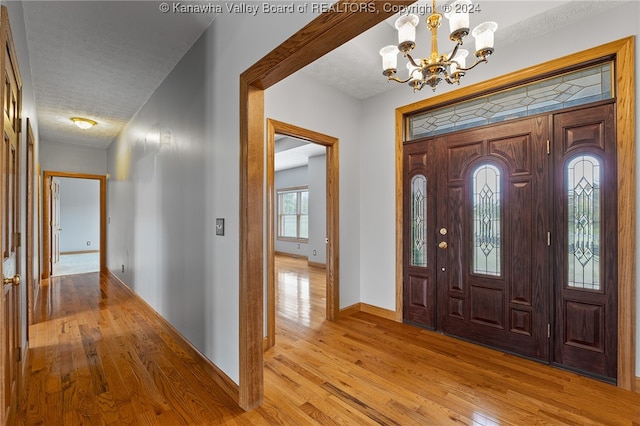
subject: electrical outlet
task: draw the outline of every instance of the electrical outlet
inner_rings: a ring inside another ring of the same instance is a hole
[[[317,254],[317,250],[313,250],[313,256],[316,256]]]
[[[88,246],[92,245],[91,244],[91,241],[87,241],[86,244]]]

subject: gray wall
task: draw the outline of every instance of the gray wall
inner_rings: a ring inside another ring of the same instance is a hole
[[[238,75],[307,23],[312,17],[295,14],[276,14],[253,16],[245,14],[225,14],[216,19],[111,145],[108,151],[108,171],[111,177],[108,184],[108,267],[128,284],[234,381],[239,378],[239,141],[239,94]],[[250,34],[268,34],[268,37],[254,37],[240,49],[229,49],[229,40],[245,40]],[[225,236],[215,236],[215,218],[225,218]]]
[[[92,251],[100,249],[100,181],[92,179],[60,178],[60,220],[63,230],[60,235],[60,252]]]

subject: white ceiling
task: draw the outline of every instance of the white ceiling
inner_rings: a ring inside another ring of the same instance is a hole
[[[279,171],[307,165],[310,157],[326,154],[326,147],[322,145],[311,143],[298,139],[286,136],[282,136],[276,135],[275,148],[275,158],[274,171]]]
[[[214,14],[198,13],[160,13],[157,1],[23,1],[25,22],[39,122],[39,134],[42,142],[67,143],[106,149],[123,127],[146,101],[191,46],[213,20]],[[396,87],[387,83],[381,73],[379,47],[396,42],[396,35],[391,23],[382,23],[302,70],[360,100]],[[516,42],[519,37],[530,37],[583,17],[599,13],[617,3],[609,0],[591,1],[512,1],[508,4],[519,3],[516,15],[511,7],[504,7],[508,2],[492,1],[480,4],[483,12],[472,18],[471,26],[485,20],[496,20],[499,24],[495,44]],[[96,120],[99,124],[89,131],[82,131],[71,124],[71,116],[80,116]],[[208,4],[207,0],[182,2]],[[427,33],[423,27],[418,33]]]

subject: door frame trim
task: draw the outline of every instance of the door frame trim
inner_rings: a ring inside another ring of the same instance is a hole
[[[567,69],[574,68],[603,59],[611,59],[615,62],[616,77],[616,131],[617,145],[618,234],[635,236],[635,122],[627,117],[635,117],[635,67],[634,63],[635,45],[634,36],[622,39],[537,65],[493,79],[404,106],[396,109],[396,321],[402,321],[402,303],[403,243],[402,230],[403,208],[402,204],[403,150],[404,120],[408,115],[468,99],[549,76]],[[636,343],[635,339],[636,323],[636,280],[635,260],[636,246],[634,238],[618,238],[618,368],[617,387],[634,391],[636,381],[635,370]]]
[[[326,319],[333,322],[337,319],[339,308],[339,170],[339,139],[334,137],[268,118],[267,123],[267,238],[267,330],[265,349],[275,346],[275,314],[276,310],[275,285],[275,135],[279,134],[305,140],[311,143],[322,145],[326,147],[326,234],[328,239],[326,253]]]
[[[52,273],[51,268],[51,258],[50,241],[51,237],[49,229],[49,225],[50,217],[49,210],[51,199],[51,190],[50,185],[52,177],[71,178],[97,180],[100,182],[100,248],[100,271],[104,273],[107,269],[106,264],[106,250],[107,246],[106,235],[106,184],[107,176],[103,175],[76,173],[53,171],[44,171],[43,176],[44,185],[43,196],[43,238],[42,242],[43,248],[43,262],[42,279],[46,279],[50,277]]]

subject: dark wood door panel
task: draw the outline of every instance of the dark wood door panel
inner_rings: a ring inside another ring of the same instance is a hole
[[[547,336],[550,306],[547,234],[550,228],[550,212],[548,206],[549,176],[549,160],[546,148],[548,139],[549,118],[535,117],[499,125],[459,132],[442,138],[447,166],[442,171],[445,192],[438,195],[439,226],[447,228],[447,248],[439,251],[439,263],[447,272],[441,274],[446,285],[438,284],[438,299],[447,302],[439,305],[438,328],[446,333],[548,362],[549,346]],[[482,185],[483,178],[478,177],[482,167],[490,167],[497,183],[492,186]],[[476,263],[482,262],[482,253],[487,254],[486,267],[476,267]]]
[[[554,257],[555,314],[554,341],[554,363],[613,382],[617,379],[617,186],[614,119],[614,104],[607,104],[556,114],[554,118],[555,204]]]
[[[435,205],[429,198],[431,192],[435,193],[437,186],[434,162],[434,145],[428,141],[423,143],[407,145],[404,151],[404,223],[403,238],[406,243],[403,252],[403,320],[432,329],[436,326],[435,316],[436,308],[436,281]]]

